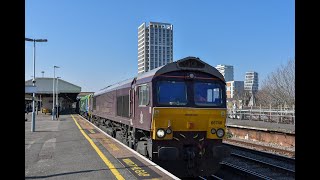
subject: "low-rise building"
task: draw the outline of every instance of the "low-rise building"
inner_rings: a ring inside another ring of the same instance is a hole
[[[73,108],[73,104],[77,102],[77,96],[81,91],[81,87],[78,86],[64,80],[55,78],[55,86],[52,78],[45,78],[47,77],[40,78],[40,77],[35,79],[35,83],[36,89],[32,88],[32,79],[25,81],[25,100],[30,106],[30,101],[33,97],[32,91],[36,91],[35,96],[36,105],[37,109],[43,112],[50,112],[53,108],[53,102],[59,106],[61,112],[65,111],[66,112],[70,111],[75,108]],[[55,99],[53,100],[53,89],[55,92]],[[53,88],[54,85],[54,90]]]

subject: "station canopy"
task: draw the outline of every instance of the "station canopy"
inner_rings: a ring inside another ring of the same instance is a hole
[[[58,81],[58,85],[57,87],[57,80],[55,83],[55,94],[56,92],[58,86],[58,89],[58,91],[61,96],[65,96],[68,98],[75,100],[77,96],[81,91],[81,87],[78,86],[66,81],[62,79],[59,79]],[[36,78],[35,80],[36,92],[34,93],[39,94],[46,96],[52,96],[53,92],[53,78],[49,78],[43,77],[45,78]],[[32,84],[32,79],[25,81],[26,93],[27,94],[28,94],[27,89],[34,84]]]

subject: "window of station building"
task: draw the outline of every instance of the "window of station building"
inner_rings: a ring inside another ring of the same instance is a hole
[[[147,106],[149,103],[149,89],[148,85],[144,84],[146,85],[143,85],[139,86],[139,91],[138,89],[139,95],[138,93],[139,102],[139,106]]]

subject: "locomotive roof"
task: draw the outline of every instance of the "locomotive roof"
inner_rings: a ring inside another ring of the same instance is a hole
[[[161,66],[150,71],[144,73],[137,76],[106,87],[94,93],[94,96],[96,96],[116,89],[120,87],[126,86],[130,87],[132,82],[135,80],[133,79],[139,80],[147,77],[151,77],[155,76],[174,71],[185,70],[191,70],[203,72],[213,75],[225,82],[223,75],[215,68],[196,57],[189,56],[189,57],[184,58],[174,62]]]
[[[129,78],[129,79],[122,81],[112,85],[110,85],[94,93],[94,97],[95,96],[111,91],[116,89],[122,86],[127,84],[131,84],[132,82],[135,78]]]
[[[137,76],[137,80],[152,76],[155,76],[174,71],[185,70],[192,70],[204,72],[215,76],[225,82],[225,80],[222,74],[215,68],[196,57],[189,56],[189,57],[184,58],[179,60],[165,65],[144,73],[140,75]]]
[[[80,98],[80,100],[84,100],[88,98],[90,98],[90,95],[91,97],[93,93],[86,95]]]

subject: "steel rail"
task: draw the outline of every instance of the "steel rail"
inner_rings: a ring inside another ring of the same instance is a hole
[[[231,153],[231,155],[245,159],[250,160],[254,162],[256,162],[266,165],[270,166],[270,167],[283,170],[287,172],[288,170],[291,173],[295,173],[295,170],[290,169],[280,166],[270,163],[260,160],[252,158],[252,157],[247,156],[236,153]]]
[[[272,180],[272,178],[266,176],[256,172],[249,170],[233,164],[232,164],[224,161],[219,164],[226,166],[225,167],[229,168],[233,171],[235,171],[245,176],[249,176],[249,178],[253,178],[255,179],[259,178],[263,179]]]
[[[226,145],[229,146],[233,146],[239,149],[242,148],[246,149],[250,149],[253,152],[258,152],[248,147],[244,148],[244,147],[237,146],[230,143],[236,143],[241,144],[247,146],[251,146],[255,148],[257,148],[261,150],[269,150],[284,154],[287,154],[292,157],[296,154],[294,153],[296,152],[283,149],[267,146],[253,143],[241,141],[239,141],[232,139],[226,139],[222,142]],[[283,156],[277,155],[279,158],[283,159],[287,159],[286,161],[296,162],[295,161],[295,160],[296,159]],[[266,154],[267,152],[258,151],[261,154]],[[271,155],[269,156],[275,155],[276,157],[276,155],[272,153],[267,153]]]

